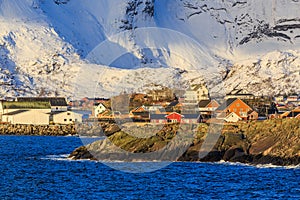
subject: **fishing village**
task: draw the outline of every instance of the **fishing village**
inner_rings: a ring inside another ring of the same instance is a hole
[[[179,124],[220,123],[226,124],[241,123],[245,123],[251,121],[261,121],[273,119],[278,119],[293,118],[300,119],[300,99],[297,94],[285,95],[279,95],[275,97],[263,96],[256,96],[242,89],[235,89],[226,95],[223,99],[211,98],[207,87],[203,84],[191,85],[187,90],[173,90],[168,88],[164,88],[156,90],[150,90],[145,94],[136,93],[128,94],[124,93],[112,98],[90,98],[86,97],[79,100],[72,100],[68,101],[66,97],[27,97],[7,98],[0,101],[0,134],[37,134],[48,135],[52,134],[56,135],[77,135],[75,128],[80,129],[81,126],[89,127],[99,123],[114,123],[117,121],[123,124],[129,124],[133,123],[140,126],[144,124],[151,124],[156,125],[181,123]],[[99,132],[94,130],[90,134],[96,133],[97,136]]]

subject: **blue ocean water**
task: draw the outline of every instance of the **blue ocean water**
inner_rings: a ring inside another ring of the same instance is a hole
[[[174,163],[160,170],[149,173],[135,174],[115,170],[99,162],[83,161],[69,161],[63,156],[69,153],[75,148],[82,145],[81,139],[73,137],[28,137],[0,136],[0,169],[1,173],[0,184],[0,199],[183,199],[248,199],[252,198],[261,199],[300,199],[300,168],[268,167],[257,167],[225,163]],[[128,167],[135,163],[127,163]]]

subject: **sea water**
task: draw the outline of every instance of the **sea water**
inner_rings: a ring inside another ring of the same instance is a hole
[[[67,159],[67,155],[82,144],[81,139],[74,137],[46,137],[0,136],[0,168],[1,172],[0,185],[0,199],[184,199],[248,199],[252,198],[267,199],[300,199],[300,167],[277,167],[270,165],[252,166],[222,162],[216,163],[178,162],[170,164],[163,168],[149,173],[127,173],[113,169],[101,162],[89,161],[72,161]],[[124,163],[115,163],[133,169],[137,163]],[[149,164],[155,166],[158,162],[144,164],[149,168]]]

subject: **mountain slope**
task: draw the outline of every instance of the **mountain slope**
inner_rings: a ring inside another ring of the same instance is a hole
[[[244,0],[213,1],[183,0],[80,0],[0,0],[0,77],[1,83],[0,92],[2,96],[37,95],[98,96],[108,96],[124,91],[141,91],[159,85],[187,88],[189,80],[199,77],[199,81],[205,81],[213,92],[224,94],[236,87],[245,88],[257,94],[273,94],[293,92],[300,92],[298,87],[299,73],[300,19],[297,12],[300,8],[300,2],[284,0],[268,0],[264,1]]]

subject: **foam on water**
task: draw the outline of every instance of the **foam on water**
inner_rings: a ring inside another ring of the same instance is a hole
[[[80,162],[94,162],[106,164],[116,164],[120,163],[127,164],[133,164],[137,163],[142,164],[144,163],[147,164],[151,163],[156,164],[163,164],[170,163],[168,164],[175,163],[187,163],[185,162],[168,161],[152,160],[154,161],[135,160],[130,162],[121,160],[105,160],[97,161],[86,159],[73,160],[69,158],[68,159],[69,154],[64,154],[60,155],[49,155],[45,157],[41,158],[42,159],[46,160],[61,161],[66,161],[71,162],[69,161]],[[242,163],[238,162],[234,163],[235,162],[229,162],[222,160],[218,162],[209,162],[209,164],[218,165],[238,166],[248,167],[257,168],[268,168],[287,169],[300,169],[300,164],[298,165],[282,166],[270,164],[258,164],[258,165]],[[202,162],[189,162],[192,163],[200,163],[205,164]]]

